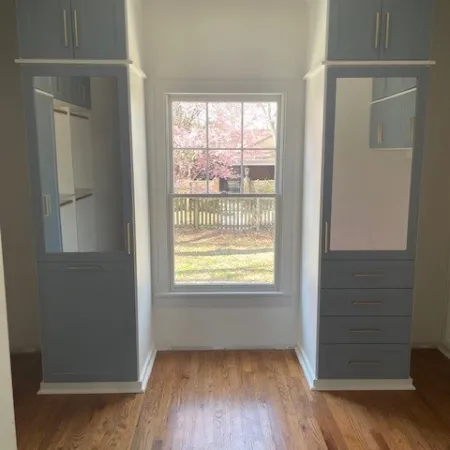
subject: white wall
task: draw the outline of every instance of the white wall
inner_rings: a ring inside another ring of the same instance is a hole
[[[9,348],[8,331],[6,304],[6,298],[4,278],[4,271],[1,234],[0,232],[0,418],[0,439],[2,449],[9,450],[14,450],[17,448],[16,443],[16,435],[14,411],[13,397]]]
[[[333,166],[332,209],[330,235],[330,250],[406,250],[409,207],[409,196],[411,176],[412,150],[375,150],[370,148],[370,126],[372,91],[372,78],[342,78],[337,81],[335,134]]]
[[[219,2],[204,0],[149,0],[144,11],[145,35],[145,70],[151,80],[148,84],[148,122],[150,131],[152,227],[153,287],[155,305],[153,310],[154,336],[158,348],[185,347],[273,347],[293,346],[297,343],[300,241],[299,216],[301,198],[301,156],[304,100],[302,76],[305,72],[307,24],[307,7],[301,0],[255,0]],[[286,119],[284,179],[289,181],[284,187],[284,198],[287,214],[283,217],[282,264],[280,271],[284,286],[284,295],[276,296],[186,296],[175,294],[168,294],[168,229],[165,219],[167,211],[165,188],[166,147],[165,142],[165,92],[230,93],[281,93],[286,95]]]
[[[325,89],[326,72],[323,68],[314,77],[307,79],[306,90],[304,161],[303,179],[302,242],[301,279],[301,297],[299,336],[299,345],[314,374],[316,373],[318,319],[319,305],[319,283],[321,244],[320,240],[321,234],[322,213],[321,209],[323,150],[324,129]]]
[[[134,208],[134,230],[136,270],[135,275],[136,280],[137,302],[139,365],[139,370],[142,378],[147,360],[151,355],[154,346],[152,332],[152,285],[150,276],[151,272],[150,237],[150,223],[148,165],[145,100],[145,80],[130,69],[129,73],[130,87],[130,99],[132,146],[133,186]]]
[[[328,32],[328,16],[329,0],[309,0],[309,23],[308,21],[309,39],[307,60],[308,62],[307,69],[313,69],[323,61],[326,60]]]
[[[108,251],[120,249],[124,250],[124,227],[122,209],[122,189],[121,166],[119,155],[118,117],[117,81],[112,78],[99,77],[91,77],[91,111],[90,116],[93,170],[93,181],[95,208],[96,244],[98,251]]]
[[[449,88],[450,64],[450,52],[448,52],[448,43],[450,39],[450,2],[446,0],[436,0],[435,5],[434,28],[432,48],[432,58],[438,61],[431,69],[425,149],[422,176],[421,199],[419,214],[419,229],[415,281],[415,292],[413,322],[413,342],[417,345],[435,345],[441,340],[445,314],[445,304],[448,297],[447,279],[449,270],[450,220],[450,134],[449,130],[450,116]]]
[[[37,278],[31,216],[30,186],[28,174],[28,163],[25,122],[21,89],[20,68],[13,60],[17,55],[17,43],[14,1],[0,2],[0,71],[1,75],[0,92],[0,134],[1,138],[0,163],[0,223],[2,228],[10,344],[12,351],[21,351],[39,348],[39,324],[37,310]]]

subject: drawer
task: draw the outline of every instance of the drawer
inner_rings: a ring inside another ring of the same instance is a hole
[[[319,345],[319,360],[318,375],[320,379],[330,379],[334,378],[353,379],[401,379],[408,378],[410,374],[410,349],[409,345],[392,345],[368,344],[364,345],[354,344],[343,344],[339,345]]]
[[[323,261],[321,272],[321,288],[328,288],[412,288],[414,279],[414,261],[341,261],[337,262],[333,261]]]
[[[371,343],[409,343],[411,338],[411,317],[320,317],[320,323],[319,342],[322,344],[343,344],[352,343],[356,344]]]
[[[322,289],[320,295],[320,312],[321,316],[410,316],[412,313],[413,297],[413,289]]]

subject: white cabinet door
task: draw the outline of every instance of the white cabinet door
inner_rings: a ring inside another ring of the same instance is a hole
[[[64,198],[75,194],[71,145],[70,120],[69,114],[65,114],[58,112],[54,112],[54,118],[55,136],[56,148],[57,166],[58,178],[59,196]]]
[[[74,175],[75,190],[78,194],[79,192],[84,193],[93,189],[93,164],[92,155],[91,132],[91,124],[89,118],[83,118],[72,115],[70,117],[71,141]]]

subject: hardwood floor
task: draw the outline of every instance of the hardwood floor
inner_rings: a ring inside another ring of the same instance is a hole
[[[74,449],[191,450],[252,449],[265,450],[362,449],[450,449],[450,362],[436,350],[413,351],[412,373],[417,392],[348,392],[322,393],[309,391],[293,351],[276,351],[162,352],[158,354],[146,394],[140,395],[36,396],[40,380],[39,355],[14,356],[12,362],[17,428],[19,449]]]

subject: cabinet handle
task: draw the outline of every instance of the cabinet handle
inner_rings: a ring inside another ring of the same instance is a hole
[[[414,116],[410,118],[410,138],[411,144],[412,146],[414,142],[415,126],[415,118]]]
[[[67,267],[67,270],[76,271],[88,271],[99,270],[103,270],[103,267],[100,265],[74,265],[76,266],[71,266]]]
[[[51,210],[50,195],[46,194],[43,195],[44,217],[49,217],[51,214]]]
[[[377,12],[376,15],[376,20],[375,39],[375,49],[378,49],[379,45],[380,26],[380,12]]]
[[[352,304],[355,305],[362,305],[366,306],[373,305],[381,305],[384,303],[381,301],[371,301],[373,302],[367,301],[352,301]]]
[[[78,49],[79,47],[79,42],[78,23],[78,17],[77,10],[75,9],[73,10],[74,18],[74,25],[75,41],[75,45]]]
[[[386,51],[389,47],[390,33],[390,14],[388,11],[386,14],[386,24],[385,43],[385,47]]]
[[[384,277],[384,274],[380,273],[355,273],[351,276],[358,278],[379,278]]]
[[[63,19],[64,33],[64,37],[65,47],[68,47],[68,38],[67,21],[67,12],[64,8],[63,13]]]
[[[350,365],[378,365],[382,362],[378,360],[351,360],[347,362]]]
[[[126,238],[127,252],[130,256],[131,254],[131,224],[132,223],[128,222],[126,224]]]
[[[379,123],[377,127],[377,143],[380,144],[383,142],[383,124]]]
[[[327,253],[328,253],[328,222],[324,222],[324,252]]]
[[[381,332],[381,329],[350,329],[349,331],[352,333],[377,333]]]

